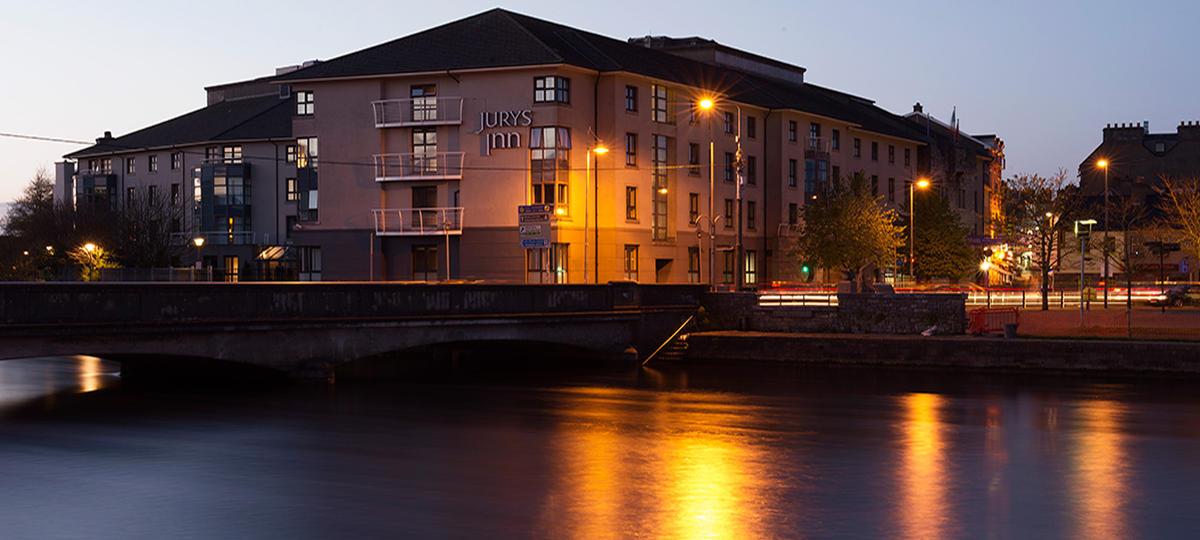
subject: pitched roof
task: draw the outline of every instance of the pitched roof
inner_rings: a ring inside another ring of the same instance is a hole
[[[567,64],[603,72],[624,71],[700,88],[711,88],[729,99],[770,109],[793,109],[848,121],[874,132],[922,142],[924,133],[901,118],[874,105],[871,101],[807,83],[797,84],[767,78],[725,67],[707,63],[497,8],[476,15],[309,66],[277,77],[274,81],[283,82],[455,70],[550,64]]]
[[[929,138],[949,139],[954,137],[955,127],[941,121],[926,112],[912,112],[905,115],[906,119],[914,125],[919,126],[928,126]],[[978,138],[958,129],[959,140],[981,157],[991,157],[992,146]],[[994,138],[994,135],[987,135]]]
[[[162,147],[209,142],[291,137],[290,101],[281,99],[276,95],[256,97],[222,101],[163,122],[112,139],[100,140],[96,144],[66,155],[68,159]]]

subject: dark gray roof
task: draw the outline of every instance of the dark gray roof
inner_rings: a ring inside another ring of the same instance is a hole
[[[455,70],[549,64],[567,64],[603,72],[626,71],[695,87],[714,89],[729,99],[773,109],[792,109],[809,112],[861,125],[867,130],[916,141],[924,141],[924,133],[897,116],[876,106],[867,100],[811,84],[793,84],[701,62],[635,44],[497,8],[479,14],[313,65],[275,78],[279,82]]]
[[[99,141],[93,145],[66,155],[68,159],[141,150],[145,149],[211,142],[291,137],[291,100],[281,99],[276,95],[258,97],[223,101],[160,123],[116,138]]]

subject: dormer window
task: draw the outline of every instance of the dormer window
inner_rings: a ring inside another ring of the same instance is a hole
[[[1156,142],[1155,145],[1155,152],[1158,153],[1164,153],[1165,151],[1165,143],[1161,142]]]

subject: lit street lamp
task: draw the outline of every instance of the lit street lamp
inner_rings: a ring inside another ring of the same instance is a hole
[[[1104,243],[1103,247],[1104,263],[1104,268],[1103,272],[1104,280],[1104,307],[1106,310],[1108,306],[1109,270],[1109,181],[1109,162],[1105,159],[1101,159],[1096,162],[1096,166],[1104,170]]]
[[[586,156],[587,162],[585,174],[584,243],[584,283],[588,282],[588,247],[589,211],[589,204],[594,204],[595,220],[595,228],[593,232],[593,242],[594,256],[593,265],[594,274],[593,279],[595,283],[599,284],[599,231],[600,227],[599,216],[599,192],[598,163],[599,157],[608,153],[609,149],[602,143],[596,143],[593,147],[589,148]],[[594,202],[588,200],[587,179],[587,174],[591,174],[593,183],[592,188]],[[596,158],[591,158],[594,153]],[[593,172],[593,163],[595,167]]]
[[[737,226],[735,246],[735,289],[741,291],[744,286],[745,261],[743,250],[743,221],[742,214],[743,202],[744,156],[741,144],[741,136],[742,112],[739,104],[733,103],[737,112],[736,121],[735,143],[736,199],[736,220]],[[712,165],[714,161],[713,154],[714,145],[710,137],[710,216],[714,211],[713,202],[714,188]],[[711,111],[717,105],[712,97],[704,97],[697,102],[697,107],[704,111]],[[710,269],[710,280],[713,273]],[[710,133],[711,131],[711,116],[710,118]],[[710,254],[710,267],[712,262]]]
[[[203,265],[201,255],[201,249],[205,243],[205,238],[201,236],[196,236],[192,241],[196,249],[196,269],[202,269]]]
[[[97,245],[91,242],[87,242],[82,246],[85,252],[92,253],[97,249]]]
[[[924,190],[929,188],[931,184],[930,180],[924,177],[920,177],[914,182],[909,182],[909,248],[908,257],[909,275],[915,285],[915,252],[914,254],[915,224],[914,187]]]

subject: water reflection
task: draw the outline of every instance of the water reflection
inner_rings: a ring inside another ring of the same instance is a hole
[[[904,537],[926,539],[950,537],[948,518],[952,514],[947,505],[946,485],[949,481],[945,464],[945,445],[943,441],[941,413],[943,398],[935,394],[915,393],[903,396],[901,402],[905,416],[900,428],[902,451],[900,475],[900,502],[899,509],[900,527]]]
[[[101,388],[107,375],[103,370],[103,363],[101,359],[91,356],[77,356],[78,364],[78,380],[80,393],[92,392]]]
[[[771,517],[765,513],[782,505],[766,467],[765,448],[745,432],[743,424],[757,420],[754,409],[737,403],[737,398],[723,394],[690,392],[677,395],[596,388],[575,389],[564,402],[569,413],[562,423],[564,443],[555,450],[566,472],[547,494],[542,529],[559,531],[562,536],[585,538],[612,538],[636,536],[662,538],[754,538],[760,536]]]
[[[1118,403],[1106,400],[1092,400],[1083,403],[1077,412],[1081,425],[1077,432],[1073,457],[1071,482],[1073,499],[1076,507],[1073,513],[1077,518],[1077,537],[1090,539],[1129,538],[1125,506],[1127,498],[1127,458],[1124,453],[1120,420],[1124,410]]]

